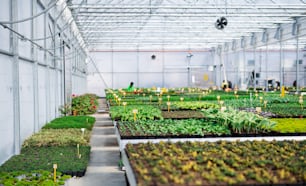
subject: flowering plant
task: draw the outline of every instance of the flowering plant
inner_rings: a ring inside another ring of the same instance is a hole
[[[85,95],[74,96],[76,95],[72,96],[72,111],[78,115],[87,115],[92,114],[96,112],[98,107],[98,103],[97,99],[98,97],[94,94],[83,94]]]

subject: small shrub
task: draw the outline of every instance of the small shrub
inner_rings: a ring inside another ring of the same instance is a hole
[[[98,105],[97,96],[93,94],[86,94],[78,96],[73,96],[72,99],[71,108],[72,112],[76,114],[77,115],[86,115],[93,114],[97,111]]]

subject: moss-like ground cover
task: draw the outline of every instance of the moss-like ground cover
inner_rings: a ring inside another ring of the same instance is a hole
[[[169,142],[132,144],[127,144],[126,151],[128,156],[139,186],[168,185],[250,185],[290,184],[301,185],[306,184],[306,140],[302,141],[274,141],[270,142],[264,141],[227,142],[223,141],[215,142],[186,142],[171,143]]]
[[[270,119],[276,123],[275,127],[272,129],[275,131],[283,133],[306,133],[306,119],[288,118],[284,118],[280,119]]]
[[[81,158],[78,157],[77,152],[77,146],[52,146],[48,147],[39,147],[23,148],[20,155],[16,155],[11,158],[3,164],[0,168],[0,172],[25,171],[44,170],[52,172],[53,170],[53,164],[57,164],[57,169],[59,172],[71,174],[73,172],[82,171],[86,170],[89,158],[90,150],[90,146],[80,146],[80,150]]]
[[[47,129],[48,128],[58,129],[75,128],[85,128],[89,130],[91,130],[95,122],[95,118],[90,116],[66,116],[64,117],[56,118],[49,123],[44,126],[43,128]]]

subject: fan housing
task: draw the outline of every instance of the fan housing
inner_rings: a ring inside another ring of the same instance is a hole
[[[226,18],[225,17],[221,17],[218,19],[217,20],[215,23],[215,27],[219,30],[222,30],[227,26],[228,22]]]

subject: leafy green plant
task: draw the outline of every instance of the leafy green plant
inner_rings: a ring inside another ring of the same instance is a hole
[[[86,128],[87,130],[91,130],[95,122],[95,118],[90,116],[65,116],[67,117],[63,117],[57,118],[53,120],[49,123],[42,128],[47,129],[51,128],[55,129],[74,128]]]
[[[273,113],[279,116],[280,117],[284,118],[289,117],[287,118],[296,117],[306,117],[306,111],[301,109],[301,108],[297,101],[296,103],[277,104],[274,104],[267,108],[268,111]]]
[[[171,102],[171,105],[176,108],[180,109],[191,110],[205,109],[212,108],[219,108],[219,105],[212,103],[208,102],[196,101],[191,101],[193,102],[189,101],[190,102],[186,101],[182,102],[182,101],[180,102]]]
[[[130,121],[134,121],[134,117],[133,110],[136,109],[137,109],[136,119],[139,121],[146,120],[162,119],[161,110],[156,107],[148,105],[132,105],[130,106],[114,106],[110,107],[110,113],[111,117],[113,120]]]
[[[229,129],[223,126],[209,121],[204,119],[189,119],[177,120],[165,119],[167,120],[162,120],[131,122],[119,122],[118,124],[121,135],[126,136],[166,136],[189,135],[199,135],[201,136],[213,134],[215,135],[230,134]]]
[[[95,113],[97,111],[98,105],[97,96],[93,94],[83,94],[85,95],[73,96],[72,99],[71,108],[72,112],[74,112],[78,115],[87,115]]]
[[[65,104],[59,107],[59,109],[60,113],[65,116],[70,115],[72,110],[71,107],[71,105],[69,104]]]
[[[201,110],[203,111],[205,116],[210,119],[222,125],[230,128],[233,132],[238,133],[246,132],[247,133],[253,133],[264,132],[269,131],[274,127],[275,123],[266,118],[260,116],[249,112],[239,111],[231,109],[227,109],[226,111],[221,111],[214,109],[208,109],[206,110]]]
[[[57,182],[54,182],[54,177],[52,172],[41,170],[36,170],[34,171],[26,172],[22,171],[6,172],[1,172],[0,175],[0,185],[2,184],[6,186],[16,186],[20,185],[25,186],[55,186],[64,185],[66,180],[70,178],[72,176],[67,175],[63,175],[59,172],[57,172],[56,177]]]
[[[306,133],[306,119],[302,119],[286,118],[287,119],[283,118],[285,119],[270,119],[276,123],[275,127],[271,130],[283,133]]]
[[[77,144],[82,145],[89,145],[90,135],[90,131],[86,130],[84,132],[84,136],[82,133],[81,129],[43,129],[39,132],[34,134],[24,141],[23,146],[24,148],[29,147],[38,147],[59,146],[76,146]]]

